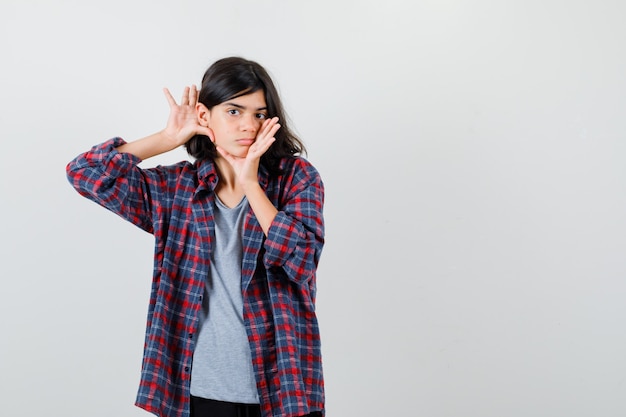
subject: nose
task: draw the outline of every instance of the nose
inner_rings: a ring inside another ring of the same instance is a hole
[[[250,131],[255,132],[258,128],[259,124],[259,120],[257,119],[255,114],[244,114],[241,120],[241,129],[245,131]]]

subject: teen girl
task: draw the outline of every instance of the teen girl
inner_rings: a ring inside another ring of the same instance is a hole
[[[165,88],[171,112],[164,130],[130,143],[115,137],[76,157],[67,167],[68,180],[80,193],[155,236],[154,274],[148,316],[141,380],[136,405],[161,417],[283,416],[323,416],[324,394],[319,331],[315,312],[316,271],[324,241],[323,205],[324,189],[319,173],[301,155],[305,147],[289,128],[276,88],[266,70],[255,62],[236,57],[218,60],[205,73],[199,93],[194,86],[185,88],[180,105]],[[137,167],[141,161],[184,145],[195,161],[147,169]]]

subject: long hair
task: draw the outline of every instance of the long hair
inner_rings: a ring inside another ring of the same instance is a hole
[[[289,129],[286,113],[283,108],[278,92],[271,78],[265,69],[257,63],[240,57],[229,57],[218,60],[208,68],[203,77],[198,101],[210,109],[226,101],[261,90],[263,90],[269,117],[278,117],[281,127],[275,135],[275,141],[261,158],[260,163],[275,174],[281,158],[307,153],[302,141]],[[218,154],[215,146],[206,135],[195,135],[185,145],[187,152],[196,159],[215,159]]]

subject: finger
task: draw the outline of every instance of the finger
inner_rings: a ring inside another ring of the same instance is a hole
[[[216,149],[219,154],[228,162],[232,165],[235,163],[234,159],[231,154],[230,155],[227,151],[220,147],[216,145]]]
[[[259,157],[264,154],[275,141],[276,140],[274,137],[270,137],[265,140],[261,142],[256,142],[255,145],[256,145],[254,149],[251,148],[251,152],[248,152],[248,156],[251,157]]]
[[[188,86],[184,88],[184,89],[181,101],[181,105],[189,105],[189,95],[190,89]]]
[[[178,105],[170,92],[168,88],[163,88],[163,91],[170,106],[171,107]]]
[[[266,127],[272,123],[273,123],[279,119],[276,117],[272,117],[274,118],[269,118],[264,120],[259,130],[261,131],[266,128]]]
[[[265,131],[261,132],[261,141],[265,138],[272,138],[277,132],[280,129],[281,125],[277,123],[276,123],[272,125],[268,125],[265,130]]]
[[[203,134],[209,137],[209,138],[214,144],[216,147],[215,142],[215,140],[214,133],[211,128],[207,127],[202,127],[201,126],[202,130],[199,134]]]
[[[281,125],[276,124],[268,131],[258,136],[254,144],[254,149],[261,151],[263,154],[269,147],[270,145],[276,141],[275,135]]]
[[[271,129],[268,135],[273,137],[281,127],[281,125],[277,123],[271,128]]]
[[[265,129],[268,125],[274,121],[274,119],[278,119],[276,118],[269,118],[264,121],[261,127],[261,130]]]
[[[277,126],[281,127],[278,123],[278,119],[279,118],[275,117],[265,121],[262,125],[259,131],[258,136],[260,138],[267,136],[269,134],[270,136],[273,135],[272,130]],[[277,129],[273,132],[275,133],[278,129]]]
[[[265,127],[271,126],[277,123],[278,123],[278,117],[273,117],[270,119],[266,119],[264,128]]]
[[[196,85],[192,85],[190,89],[189,90],[188,100],[190,105],[195,105],[196,101],[197,103],[198,94],[200,93],[198,93]]]

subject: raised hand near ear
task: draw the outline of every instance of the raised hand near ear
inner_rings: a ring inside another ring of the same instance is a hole
[[[135,141],[123,144],[116,149],[120,152],[133,154],[141,159],[146,159],[172,150],[184,144],[196,134],[206,135],[213,138],[213,132],[207,127],[200,125],[197,117],[196,108],[199,94],[194,84],[190,87],[185,87],[180,105],[176,102],[167,88],[163,90],[168,101],[170,109],[170,114],[165,129]]]
[[[185,87],[180,104],[177,103],[168,89],[164,88],[163,90],[170,107],[170,113],[166,127],[163,131],[166,137],[172,141],[175,146],[179,146],[185,143],[195,135],[199,134],[208,136],[212,136],[212,132],[208,127],[202,126],[198,123],[196,109],[199,93],[195,85]]]

